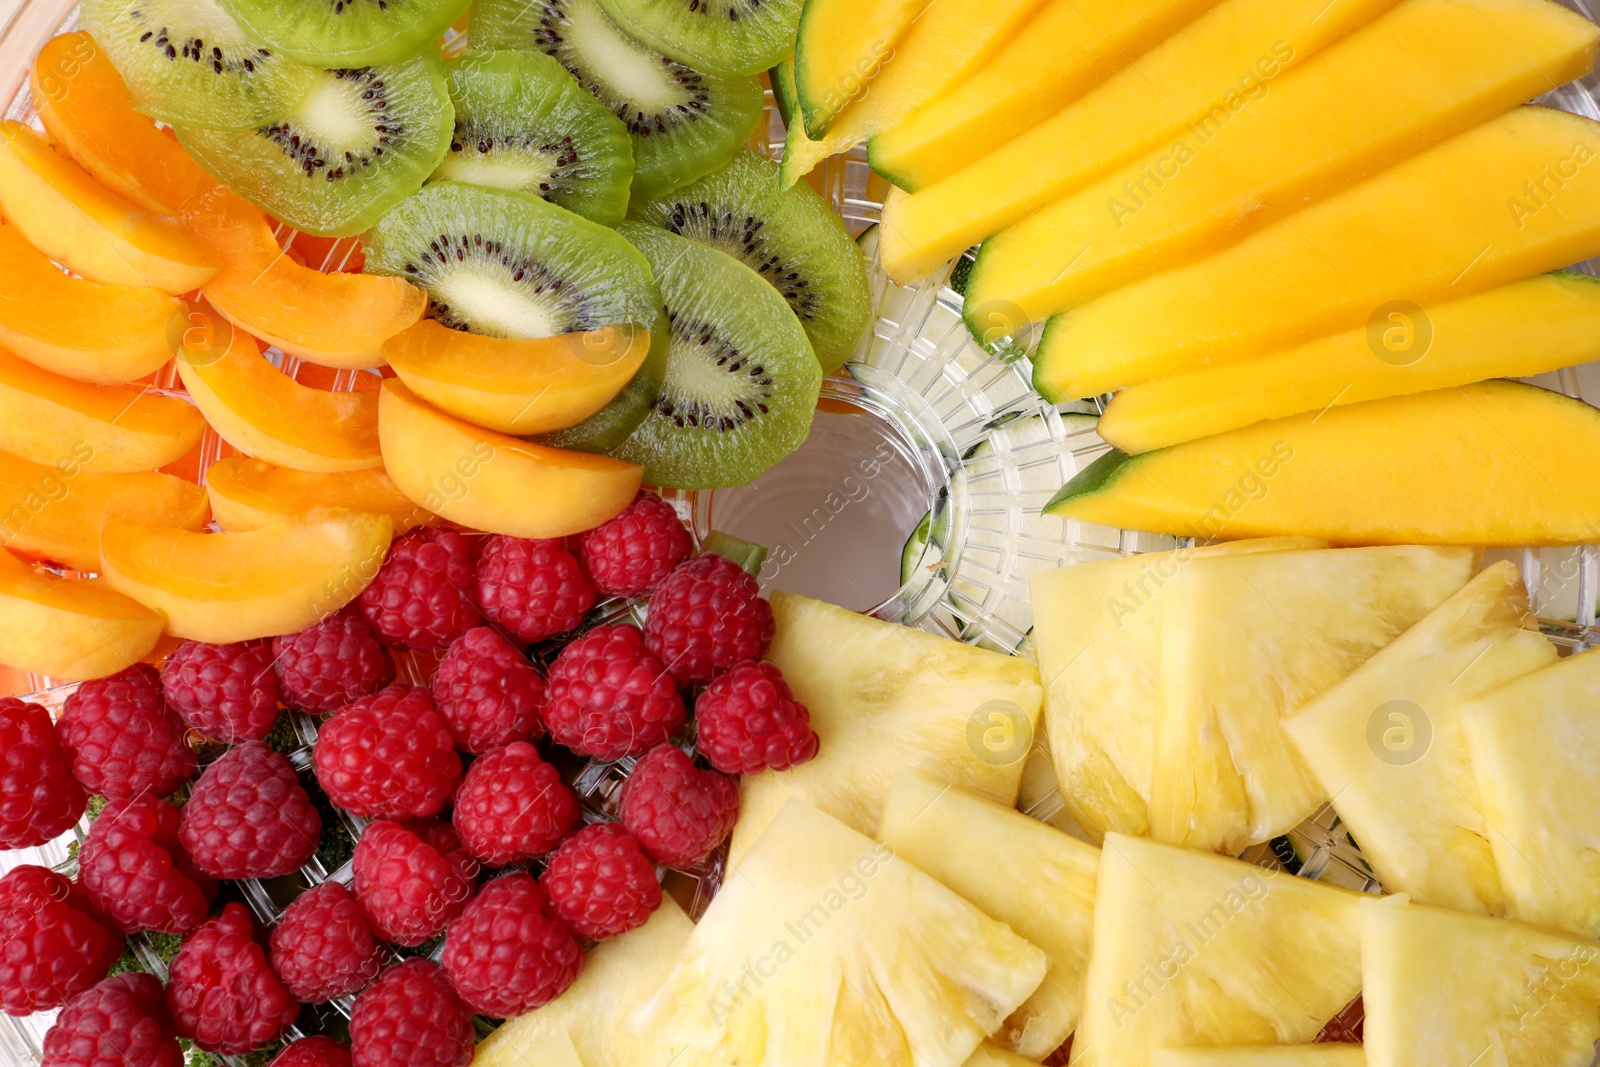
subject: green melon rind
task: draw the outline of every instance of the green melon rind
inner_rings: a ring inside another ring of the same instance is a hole
[[[1114,450],[1095,460],[1066,483],[1043,508],[1043,514],[1055,514],[1064,512],[1067,506],[1075,500],[1111,490],[1127,471],[1131,470],[1139,458]]]
[[[411,56],[442,35],[467,9],[468,0],[386,0],[386,10],[369,3],[335,16],[328,1],[302,0],[287,4],[274,0],[219,0],[247,31],[276,53],[293,61],[320,68],[350,68],[397,63]]]

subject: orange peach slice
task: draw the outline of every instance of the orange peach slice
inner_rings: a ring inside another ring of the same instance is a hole
[[[398,534],[432,521],[436,518],[402,494],[382,468],[334,473],[309,473],[276,466],[244,456],[232,456],[214,462],[207,471],[205,481],[214,518],[223,530],[231,532],[254,529],[320,508],[339,507],[389,516]]]
[[[67,579],[39,571],[8,553],[0,550],[0,662],[15,669],[37,673],[58,681],[77,681],[109,676],[143,659],[155,648],[165,629],[164,617],[115,591],[100,579]]]
[[[147,213],[94,180],[82,167],[54,151],[41,135],[16,121],[0,122],[0,208],[36,248],[83,277],[108,284],[151,287],[177,295],[197,288],[217,274],[218,262],[208,247],[186,232],[175,220]]]
[[[428,510],[457,523],[488,532],[527,538],[556,538],[588,530],[615,516],[631,502],[642,480],[643,468],[608,457],[540,446],[472,425],[427,405],[397,379],[383,382],[379,410],[379,432],[387,471],[404,494]]]
[[[273,464],[309,472],[351,471],[383,466],[377,431],[377,395],[372,392],[334,392],[303,386],[279,371],[261,354],[253,337],[234,330],[225,350],[218,354],[219,343],[197,350],[186,343],[177,362],[180,379],[206,419],[225,441],[240,451]]]
[[[170,475],[154,472],[111,474],[89,472],[86,466],[94,457],[93,447],[80,443],[48,465],[0,452],[0,546],[30,557],[48,559],[81,571],[95,571],[99,560],[98,538],[101,525],[108,520],[199,529],[207,522],[206,492],[199,486]]]
[[[39,463],[52,463],[82,442],[93,455],[83,463],[84,470],[113,473],[155,470],[182,457],[198,444],[206,424],[200,412],[188,402],[134,386],[87,384],[52,374],[0,348],[0,449]]]
[[[387,552],[394,528],[387,516],[327,508],[302,517],[239,533],[199,533],[173,528],[109,522],[101,532],[101,572],[112,588],[166,616],[168,632],[178,637],[214,643],[226,643],[299,632],[353,600],[373,579]]]
[[[646,359],[651,339],[648,331],[622,325],[532,340],[496,338],[454,331],[432,320],[423,320],[385,343],[382,353],[401,380],[418,396],[448,413],[482,426],[514,435],[542,433],[571,427],[601,409],[621,391]]]
[[[263,213],[225,187],[217,186],[184,205],[181,215],[184,224],[210,247],[224,268],[204,286],[207,300],[231,322],[286,352],[322,365],[352,369],[377,367],[383,363],[383,341],[417,322],[427,307],[424,291],[399,278],[355,273],[324,273],[301,264],[279,247]]]

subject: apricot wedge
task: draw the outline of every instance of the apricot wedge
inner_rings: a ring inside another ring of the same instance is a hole
[[[482,531],[528,538],[556,538],[588,530],[620,513],[632,500],[642,480],[643,468],[606,456],[562,450],[534,444],[469,424],[426,404],[397,379],[384,381],[379,404],[379,435],[389,476],[410,499],[444,518]]]
[[[112,284],[151,287],[177,295],[197,288],[217,273],[218,263],[210,251],[173,219],[150,214],[94,180],[82,167],[52,150],[47,141],[30,128],[11,120],[0,123],[0,209],[39,250],[87,279]]]
[[[181,529],[111,522],[102,529],[100,570],[111,587],[166,616],[168,632],[182,638],[218,644],[298,632],[350,602],[369,584],[385,557],[394,530],[388,516],[332,508],[241,533],[198,533]]]
[[[176,365],[186,389],[210,424],[224,440],[244,454],[281,466],[312,472],[360,470],[383,465],[377,437],[377,395],[372,392],[330,392],[301,385],[274,367],[261,353],[253,337],[236,330],[220,356],[211,347],[198,351],[185,346]]]
[[[233,323],[286,352],[319,364],[341,368],[371,368],[381,365],[384,341],[420,320],[427,304],[424,291],[399,278],[346,272],[324,273],[303,265],[281,250],[263,213],[225,187],[217,186],[184,205],[180,215],[185,226],[209,246],[223,267],[203,288],[208,301]]]
[[[338,507],[390,516],[397,535],[435,518],[402,494],[382,468],[334,473],[312,473],[277,467],[257,459],[236,455],[216,461],[207,470],[205,480],[214,519],[225,532],[255,529],[321,508]]]
[[[650,347],[650,332],[623,325],[538,339],[502,339],[454,331],[433,320],[423,320],[386,342],[382,353],[399,378],[419,397],[450,414],[484,427],[515,435],[542,433],[571,427],[601,409],[615,397],[643,364]]]
[[[90,472],[84,465],[93,458],[93,448],[83,442],[47,465],[0,452],[0,545],[28,557],[52,560],[80,571],[95,571],[99,560],[98,541],[100,526],[107,520],[155,524],[198,530],[207,521],[207,499],[202,487],[173,476],[155,472],[110,474]]]
[[[0,663],[14,669],[38,673],[58,681],[77,681],[109,676],[145,658],[155,647],[165,628],[164,616],[111,589],[102,579],[68,579],[41,571],[0,550]]]
[[[16,226],[0,222],[0,342],[39,367],[76,379],[107,384],[133,381],[161,368],[173,356],[168,337],[169,325],[182,306],[174,297],[152,288],[102,284],[66,275],[28,242]]]
[[[30,85],[35,105],[51,141],[110,191],[152,214],[173,216],[184,202],[215,183],[170,136],[163,133],[153,120],[134,110],[129,90],[109,56],[89,34],[79,31],[59,35],[44,45],[30,74]]]

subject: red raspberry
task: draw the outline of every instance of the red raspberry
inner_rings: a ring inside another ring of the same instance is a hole
[[[453,642],[439,664],[431,687],[439,712],[459,747],[475,754],[516,741],[539,737],[543,732],[541,713],[545,695],[544,681],[521,653],[491,627],[479,627],[468,631]]]
[[[465,1067],[473,1059],[475,1034],[469,1011],[438,966],[422,959],[410,959],[388,970],[356,999],[349,1022],[353,1067]]]
[[[278,703],[278,685],[273,669],[273,651],[269,641],[260,640],[229,644],[210,644],[186,640],[167,658],[161,673],[162,691],[169,706],[193,729],[210,740],[231,744],[266,738],[276,722]]]
[[[659,659],[645,648],[645,638],[635,626],[624,624],[597,627],[564,647],[548,673],[545,718],[554,740],[577,753],[609,762],[642,752],[674,735],[687,722],[687,711],[676,684]]]
[[[584,565],[599,592],[609,596],[632,597],[650,591],[693,552],[693,542],[686,527],[671,505],[655,494],[641,493],[630,506],[612,519],[578,537],[578,548]]]
[[[249,741],[230,750],[205,770],[181,811],[180,841],[200,869],[219,879],[268,878],[288,874],[306,863],[320,844],[322,821],[288,759],[261,741]]]
[[[408,818],[433,816],[444,808],[461,776],[461,762],[451,737],[426,688],[396,685],[360,699],[340,710],[321,729],[313,752],[316,777],[332,802],[361,817]]]
[[[637,763],[621,790],[620,817],[623,824],[639,841],[648,855],[663,865],[683,869],[701,862],[728,837],[738,817],[739,795],[737,783],[716,771],[697,768],[689,756],[673,745],[659,745]]]
[[[300,1039],[289,1044],[269,1063],[268,1067],[353,1067],[350,1049],[345,1045],[331,1038],[319,1035]]]
[[[785,770],[816,757],[820,740],[811,728],[808,709],[796,702],[778,667],[770,663],[751,661],[737,664],[711,682],[695,704],[698,752],[717,770],[730,774],[754,775],[768,769]]]
[[[532,744],[517,742],[478,757],[471,766],[455,798],[454,823],[471,854],[488,865],[498,867],[539,857],[552,850],[576,823],[581,815],[576,798],[562,781],[555,767],[543,760]]]
[[[385,955],[358,901],[345,886],[335,882],[325,882],[298,896],[281,915],[269,938],[270,963],[293,994],[304,1003],[321,1003],[358,992],[381,970]]]
[[[472,598],[474,587],[472,561],[467,540],[455,531],[424,527],[394,541],[386,560],[369,586],[360,594],[357,603],[380,640],[395,648],[421,650],[441,648],[481,620]]]
[[[273,665],[285,703],[308,711],[330,713],[391,683],[396,671],[390,654],[373,635],[370,625],[353,605],[327,617],[315,625],[296,634],[272,638]]]
[[[736,564],[722,556],[708,553],[694,558],[673,571],[652,594],[645,629],[645,646],[663,661],[679,684],[707,682],[739,661],[759,658],[768,648],[776,626],[770,606],[760,596],[756,580]]]
[[[42,1067],[184,1067],[183,1053],[171,1027],[160,981],[149,974],[125,973],[101,982],[73,999],[59,1015],[44,1039]]]
[[[91,826],[79,856],[79,885],[97,908],[124,934],[147,929],[180,934],[204,920],[216,891],[214,881],[194,867],[179,843],[179,810],[172,805],[149,795],[110,802]]]
[[[235,1054],[250,1052],[278,1038],[297,1019],[301,1006],[268,965],[264,950],[254,940],[254,925],[244,905],[228,902],[220,915],[202,925],[185,939],[169,967],[167,999],[177,1033],[207,1051]]]
[[[599,823],[587,826],[563,843],[550,859],[540,884],[550,897],[554,914],[584,937],[598,941],[616,937],[644,924],[661,903],[662,894],[653,863],[645,856],[636,838],[618,823]]]
[[[477,865],[450,824],[432,821],[405,822],[381,820],[368,824],[358,841],[353,860],[354,892],[374,930],[386,940],[405,946],[418,946],[443,930],[450,919],[459,913],[471,897]]]
[[[449,924],[442,960],[444,971],[471,1009],[491,1017],[508,1018],[533,1010],[560,996],[577,979],[586,959],[570,930],[551,914],[548,897],[529,874],[516,873],[490,881],[466,910]]]
[[[67,878],[40,866],[25,865],[16,867],[0,879],[0,1009],[11,1015],[22,1015],[62,1005],[100,980],[122,953],[123,939],[100,922],[92,907]]]
[[[62,743],[72,756],[74,775],[89,792],[111,798],[123,798],[147,793],[162,797],[175,791],[197,772],[196,755],[187,742],[185,725],[165,704],[157,671],[151,665],[140,662],[109,678],[85,682],[66,700],[58,729]]]
[[[87,795],[72,774],[72,758],[60,741],[50,715],[42,706],[8,697],[0,700],[0,849],[18,849],[36,846],[56,838],[77,823],[86,808]]]
[[[495,535],[485,547],[477,567],[477,596],[486,616],[525,643],[533,643],[577,628],[596,601],[595,589],[561,540],[537,540]]]

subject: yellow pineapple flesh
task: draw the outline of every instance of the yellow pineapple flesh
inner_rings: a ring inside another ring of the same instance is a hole
[[[798,796],[864,834],[874,834],[896,769],[913,766],[1005,804],[1014,804],[1042,698],[1037,668],[1027,660],[982,649],[780,591],[770,597],[777,628],[767,658],[781,669],[797,700],[807,707],[821,746],[817,758],[796,768],[743,778],[740,815],[730,848],[730,866],[735,866],[789,797]]]
[[[959,1067],[1038,986],[1047,972],[1044,953],[880,844],[795,797],[776,815],[714,898],[662,990],[634,1022],[672,1046],[701,1054],[707,1063],[748,1067]]]
[[[1401,897],[1363,901],[1361,958],[1364,984],[1364,1038],[1367,1067],[1590,1067],[1600,1035],[1600,945],[1533,925],[1412,904]]]
[[[1156,1048],[1307,1043],[1361,991],[1359,894],[1208,853],[1113,833],[1107,836],[1099,867],[1092,947],[1079,1026],[1073,1042],[1074,1067],[1149,1067]]]
[[[1251,1046],[1227,1048],[1159,1050],[1152,1055],[1151,1067],[1365,1067],[1365,1056],[1360,1045],[1331,1043],[1299,1046]]]
[[[1459,709],[1490,843],[1511,918],[1558,928],[1590,938],[1600,937],[1600,777],[1593,766],[1600,749],[1600,652],[1590,652],[1565,659],[1526,675]]]
[[[1558,653],[1538,632],[1525,587],[1514,565],[1502,560],[1485,569],[1473,581],[1340,683],[1317,696],[1283,725],[1328,795],[1384,887],[1426,903],[1492,915],[1503,910],[1504,897],[1472,773],[1458,708],[1468,699],[1552,663]]]
[[[1039,1067],[1038,1061],[1030,1060],[991,1043],[986,1042],[976,1050],[962,1067]]]
[[[1403,546],[1302,551],[1195,560],[1176,577],[1162,604],[1160,665],[1151,798],[1151,834],[1159,840],[1232,854],[1288,831],[1314,813],[1328,798],[1284,736],[1280,721],[1312,696],[1334,684],[1460,588],[1476,568],[1477,555],[1470,549]]]
[[[1029,1059],[1040,1061],[1064,1043],[1077,1024],[1092,927],[1099,850],[1020,813],[914,770],[902,770],[895,778],[878,836],[900,857],[947,886],[1045,952],[1050,965],[1042,985],[1007,1020],[994,1043]]]

